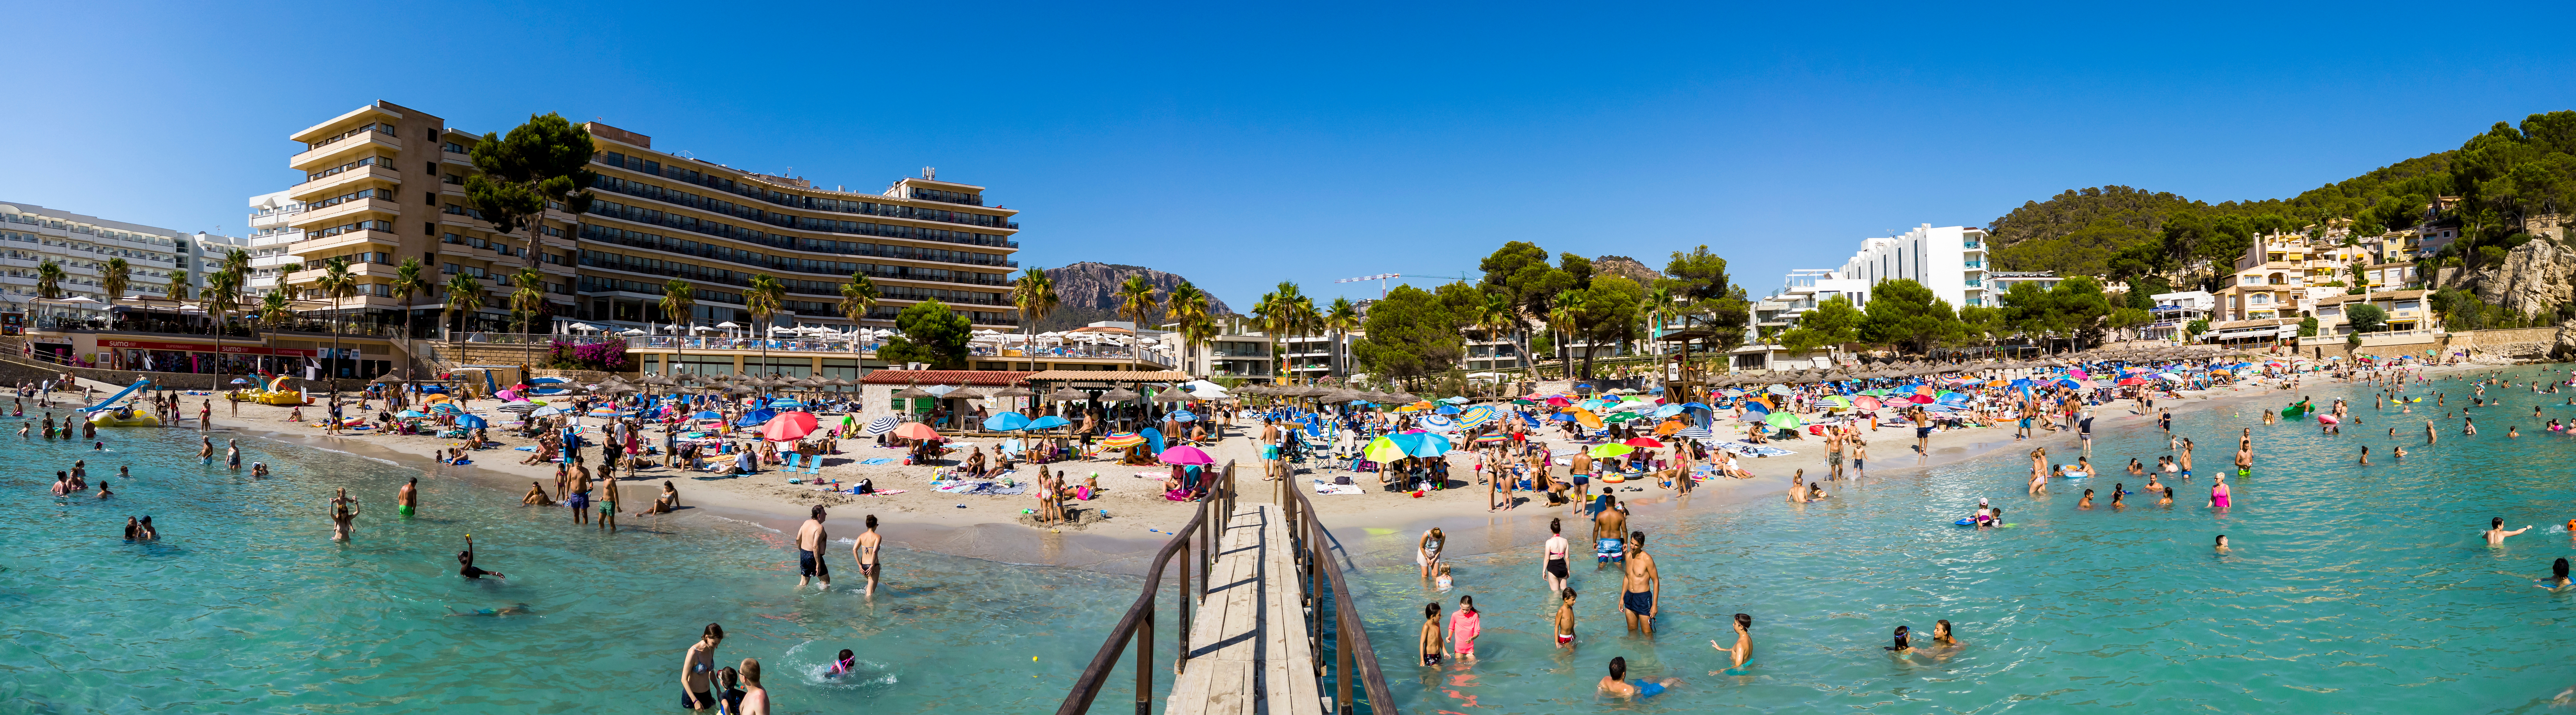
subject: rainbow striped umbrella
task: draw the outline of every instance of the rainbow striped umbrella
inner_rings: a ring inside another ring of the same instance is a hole
[[[1117,432],[1109,435],[1100,442],[1101,446],[1116,449],[1123,449],[1143,444],[1147,441],[1136,432]]]

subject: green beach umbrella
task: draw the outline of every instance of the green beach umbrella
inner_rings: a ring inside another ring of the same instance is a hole
[[[1609,443],[1592,447],[1587,453],[1590,457],[1601,458],[1614,457],[1632,452],[1636,449],[1626,444],[1616,443]]]
[[[1604,421],[1613,423],[1630,421],[1638,419],[1642,416],[1633,412],[1621,412],[1604,417]]]
[[[1795,414],[1784,412],[1774,412],[1764,419],[1765,423],[1780,429],[1794,429],[1802,425],[1803,421]]]

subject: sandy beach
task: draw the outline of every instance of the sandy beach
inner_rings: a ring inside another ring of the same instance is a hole
[[[1162,474],[1167,468],[1121,466],[1110,460],[1080,460],[1043,465],[1077,482],[1096,473],[1104,492],[1074,506],[1106,513],[1107,518],[1053,528],[1032,527],[1021,512],[1034,502],[1025,496],[956,496],[931,490],[936,465],[903,465],[901,449],[876,447],[872,440],[844,440],[841,453],[827,456],[819,479],[849,484],[867,478],[880,490],[904,490],[899,494],[859,496],[786,480],[817,478],[773,470],[726,479],[655,465],[619,482],[622,524],[684,527],[695,518],[725,518],[791,531],[815,503],[829,506],[839,532],[854,533],[862,515],[876,515],[894,546],[1003,562],[1140,573],[1145,559],[1196,512],[1194,504],[1164,500],[1160,483],[1134,474]],[[1309,467],[1294,478],[1362,564],[1409,560],[1409,537],[1436,525],[1448,532],[1455,555],[1523,548],[1545,538],[1545,518],[1576,513],[1522,493],[1513,508],[1489,512],[1483,485],[1471,483],[1422,496],[1376,491],[1374,474],[1351,475],[1367,492],[1359,495],[1312,495],[1312,480],[1335,476],[1329,468]],[[357,454],[422,470],[429,478],[454,478],[516,493],[532,480],[553,491],[552,464],[521,464],[532,441],[492,431],[501,446],[476,453],[468,466],[441,465],[434,455],[459,441],[428,436],[344,432],[336,437],[306,423],[287,422],[288,408],[242,402],[237,416],[217,397],[213,430]],[[1665,489],[1624,485],[1618,496],[1643,518],[1669,510],[1727,505],[1780,496],[1801,468],[1812,478],[1826,474],[1822,439],[1775,443],[1796,454],[1741,460],[1756,478],[1704,481],[1687,497]],[[2002,449],[2073,444],[2071,432],[2042,432],[2031,442],[2016,441],[2006,426],[1942,431],[1932,436],[1928,454],[1914,454],[1910,432],[1894,426],[1863,434],[1870,447],[1869,475],[1884,477],[1971,459]],[[1279,485],[1261,480],[1255,423],[1227,424],[1222,439],[1207,449],[1221,463],[1234,460],[1244,500],[1269,502]],[[2239,386],[2186,394],[2166,403],[2180,420],[2200,411],[2290,395],[2277,386]],[[684,508],[672,515],[635,517],[667,480],[680,491]],[[2097,408],[2097,429],[2155,419],[2117,402]],[[999,439],[969,439],[953,441],[960,453],[977,447],[992,452]],[[194,430],[194,403],[209,397],[189,396],[188,420],[169,429]],[[498,401],[482,400],[467,407],[487,413]],[[1023,465],[1012,477],[1033,476],[1036,465]],[[875,466],[859,463],[871,457],[896,460]],[[2434,368],[2437,373],[2485,366]],[[1452,480],[1474,480],[1464,470]]]

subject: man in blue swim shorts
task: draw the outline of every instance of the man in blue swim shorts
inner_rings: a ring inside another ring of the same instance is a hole
[[[1616,696],[1639,699],[1648,698],[1661,694],[1669,687],[1676,685],[1680,682],[1680,678],[1667,678],[1659,682],[1642,679],[1631,681],[1625,679],[1626,667],[1624,657],[1614,657],[1609,664],[1609,675],[1599,682],[1600,691]]]

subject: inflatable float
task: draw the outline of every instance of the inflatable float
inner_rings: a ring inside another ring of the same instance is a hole
[[[159,426],[163,424],[157,415],[149,411],[136,409],[128,405],[117,408],[101,409],[91,413],[88,420],[91,424],[103,427],[136,426],[146,427]]]

